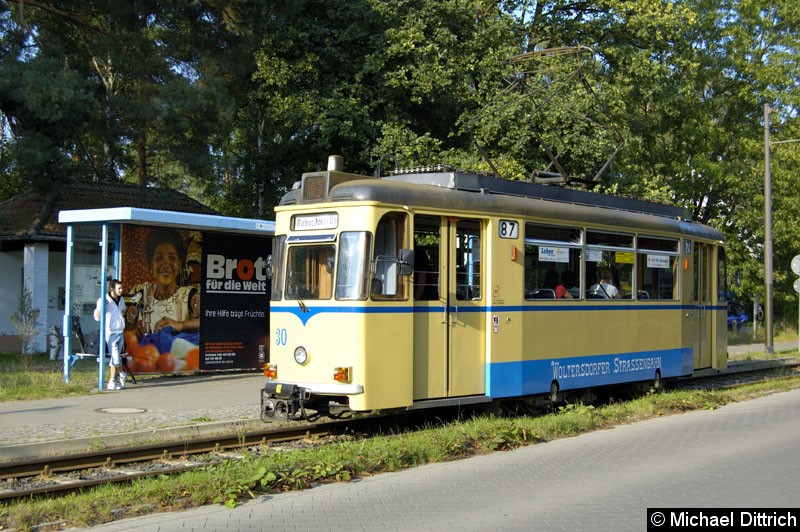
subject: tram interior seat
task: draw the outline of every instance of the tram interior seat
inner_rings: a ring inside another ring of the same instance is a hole
[[[650,299],[650,296],[648,292],[644,290],[640,290],[638,291],[637,292],[637,299]]]
[[[556,295],[554,290],[550,289],[539,289],[533,291],[526,294],[526,299],[556,299]]]
[[[480,293],[479,288],[471,285],[457,285],[456,290],[456,295],[457,299],[462,301],[475,300],[480,299]]]

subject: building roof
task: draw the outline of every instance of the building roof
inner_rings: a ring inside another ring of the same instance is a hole
[[[133,207],[191,213],[215,215],[219,213],[184,194],[170,189],[145,187],[122,183],[82,181],[74,181],[47,195],[31,192],[20,194],[0,203],[0,250],[15,249],[27,243],[36,242],[56,242],[64,244],[66,236],[66,225],[58,223],[58,213],[63,210],[90,209],[118,207]]]

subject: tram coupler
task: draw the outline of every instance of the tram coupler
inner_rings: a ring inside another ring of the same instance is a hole
[[[310,397],[310,391],[298,385],[274,382],[267,382],[261,392],[261,418],[263,422],[284,421],[295,419],[297,413],[301,412],[305,418],[304,401]]]

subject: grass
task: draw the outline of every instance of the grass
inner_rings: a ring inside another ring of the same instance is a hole
[[[746,400],[800,387],[800,377],[787,371],[787,379],[753,384],[725,390],[652,393],[634,400],[597,407],[573,404],[545,416],[508,418],[480,417],[442,425],[432,424],[423,430],[366,439],[352,437],[336,443],[289,451],[277,452],[209,465],[204,468],[174,476],[135,480],[130,483],[98,487],[68,497],[17,502],[0,506],[0,530],[9,529],[21,531],[33,530],[43,523],[57,523],[61,527],[87,527],[122,518],[196,507],[209,504],[223,504],[232,508],[243,500],[263,494],[303,489],[319,483],[346,481],[358,477],[400,470],[424,464],[507,450],[650,418],[701,409],[712,410],[732,402]]]
[[[22,355],[18,353],[0,353],[0,402],[6,401],[57,398],[78,395],[86,395],[98,392],[98,367],[96,359],[83,359],[76,361],[71,370],[69,384],[65,383],[63,377],[63,360],[50,360],[47,354]],[[104,373],[104,379],[108,380],[108,367]],[[150,377],[142,375],[138,379]]]
[[[63,382],[63,361],[56,360],[51,361],[46,354],[24,355],[17,353],[0,353],[0,401],[25,400],[63,397],[73,395],[83,395],[91,393],[91,388],[97,389],[98,381],[98,367],[95,360],[79,360],[73,366],[69,385]]]
[[[754,340],[753,335],[752,324],[749,324],[745,329],[736,332],[728,330],[728,345],[744,345],[765,342],[765,335],[763,325],[759,325],[756,330],[756,336]],[[773,327],[773,342],[781,342],[792,341],[797,342],[798,338],[798,333],[796,329],[784,324]]]
[[[789,350],[780,350],[776,348],[771,355],[766,353],[762,350],[729,356],[729,361],[756,360],[775,358],[783,358],[787,356],[798,356],[797,346],[798,336],[796,329],[786,327],[775,328],[773,335],[773,345],[785,342],[790,342],[792,346]],[[764,333],[764,328],[762,326],[756,330],[756,340],[753,339],[752,329],[745,330],[740,332],[728,331],[728,346],[734,346],[756,344],[762,344],[765,342]]]

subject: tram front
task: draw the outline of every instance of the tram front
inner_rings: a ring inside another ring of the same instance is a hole
[[[408,213],[402,209],[369,201],[332,201],[327,197],[334,181],[375,178],[329,171],[304,174],[301,187],[288,195],[276,209],[276,231],[271,258],[272,286],[270,309],[271,348],[269,363],[263,368],[267,381],[261,393],[261,418],[265,421],[308,419],[320,415],[335,416],[348,411],[362,411],[406,406],[412,403],[412,319],[409,278],[413,267],[413,253],[409,248]],[[316,187],[320,178],[323,201],[308,201],[309,188]]]

